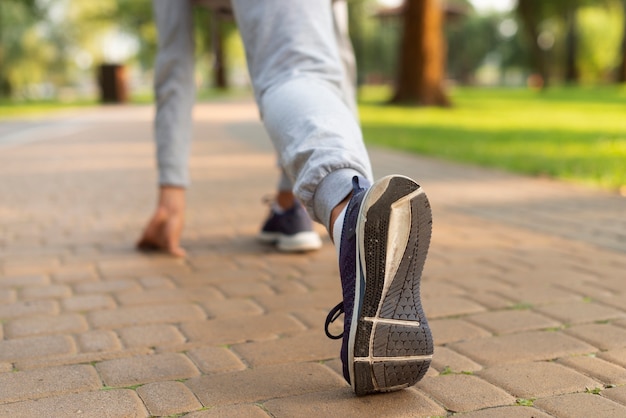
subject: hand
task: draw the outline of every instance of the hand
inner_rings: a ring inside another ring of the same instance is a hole
[[[177,257],[186,257],[186,252],[180,245],[180,239],[184,225],[185,209],[185,189],[180,187],[170,186],[161,186],[159,196],[159,200],[155,212],[150,220],[137,244],[137,248],[144,251],[149,250],[163,251]]]

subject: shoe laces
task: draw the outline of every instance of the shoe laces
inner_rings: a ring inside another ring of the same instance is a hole
[[[327,316],[325,323],[325,333],[328,338],[333,339],[339,339],[343,337],[343,332],[338,335],[334,335],[330,333],[329,329],[329,325],[338,319],[340,315],[345,313],[343,300],[333,308],[332,308]]]

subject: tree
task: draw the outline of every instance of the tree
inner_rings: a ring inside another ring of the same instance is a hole
[[[617,82],[622,83],[626,83],[626,0],[622,0],[623,12],[623,31],[621,49],[621,61],[617,69],[617,74],[616,78]]]
[[[450,102],[444,90],[443,84],[445,75],[445,45],[443,33],[443,10],[440,0],[407,0],[405,4],[403,33],[400,48],[400,53],[398,73],[395,89],[395,93],[392,99],[393,103],[415,104],[426,106],[449,106]]]

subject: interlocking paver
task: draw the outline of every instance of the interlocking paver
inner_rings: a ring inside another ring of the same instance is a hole
[[[138,106],[98,108],[67,119],[52,116],[43,130],[27,131],[29,142],[0,150],[0,195],[11,205],[0,205],[0,377],[21,384],[0,386],[18,401],[0,405],[0,416],[142,416],[190,412],[188,416],[406,416],[450,415],[454,409],[469,417],[598,416],[623,413],[626,361],[626,257],[625,198],[553,181],[526,178],[375,148],[371,157],[377,176],[400,172],[423,182],[432,204],[435,220],[431,250],[422,281],[422,298],[436,344],[433,365],[418,387],[389,395],[355,398],[343,378],[338,341],[326,340],[322,333],[327,312],[342,298],[335,250],[326,237],[321,251],[292,255],[279,253],[254,239],[268,211],[260,197],[272,193],[278,176],[273,150],[249,100],[196,106],[195,142],[190,164],[193,186],[188,192],[187,223],[183,243],[190,256],[186,259],[134,252],[133,246],[156,200],[151,108]],[[41,132],[69,123],[80,129],[76,132],[41,142]],[[26,386],[38,376],[45,376],[40,392],[28,398]],[[102,385],[129,386],[137,390],[97,390]],[[330,328],[341,333],[341,319]],[[0,121],[0,146],[4,135]]]
[[[626,406],[626,386],[624,385],[618,387],[606,389],[601,392],[602,396],[606,397],[619,403]]]
[[[94,310],[109,309],[115,308],[116,304],[113,298],[107,295],[95,294],[87,294],[85,295],[78,295],[64,299],[61,302],[62,309],[68,311],[76,311],[85,312]]]
[[[601,382],[605,385],[621,385],[626,384],[626,369],[595,357],[596,356],[574,356],[565,358],[559,360],[559,363],[563,364],[589,376]]]
[[[58,301],[36,300],[34,301],[20,301],[4,305],[0,305],[0,318],[5,319],[39,315],[56,315],[59,311]]]
[[[458,418],[500,418],[504,417],[509,418],[550,418],[551,416],[535,408],[530,407],[512,406],[489,408],[467,413],[459,414]]]
[[[63,335],[52,335],[50,336],[42,336],[0,341],[0,361],[8,361],[12,362],[24,359],[64,355],[65,354],[72,354],[76,352],[76,347],[74,341],[71,337]]]
[[[152,355],[124,358],[104,361],[96,364],[96,367],[106,385],[116,387],[121,387],[154,382],[190,378],[200,374],[195,366],[185,355],[174,353],[165,353]]]
[[[206,341],[212,344],[232,344],[247,341],[273,339],[282,334],[301,331],[304,330],[304,326],[296,321],[293,317],[282,313],[275,313],[261,316],[254,316],[246,317],[245,322],[238,318],[215,319],[207,321],[200,321],[186,322],[182,323],[180,327],[184,335],[191,341]]]
[[[275,364],[293,363],[311,361],[319,361],[334,358],[340,349],[340,341],[327,339],[320,329],[298,334],[293,337],[286,337],[269,341],[263,341],[239,344],[232,345],[231,349],[253,367]]]
[[[603,397],[591,394],[583,393],[572,393],[551,398],[541,399],[535,402],[536,406],[556,416],[561,417],[581,418],[595,416],[599,417],[614,418],[624,417],[626,414],[626,407]]]
[[[193,411],[203,407],[195,396],[182,382],[160,382],[150,383],[137,388],[137,393],[143,401],[149,413],[154,416],[168,416]]]
[[[548,360],[570,355],[591,353],[597,351],[594,347],[559,332],[539,331],[528,332],[461,342],[450,344],[453,349],[467,356],[484,365],[491,365],[507,363],[516,363],[537,360]]]
[[[494,311],[467,316],[466,320],[470,321],[495,334],[507,334],[558,327],[561,326],[561,323],[537,313],[526,310],[506,310],[502,311]]]
[[[185,338],[178,330],[175,326],[169,325],[153,324],[155,325],[149,325],[123,328],[116,330],[126,348],[127,347],[154,347],[158,346],[179,344],[184,342]]]
[[[572,324],[587,323],[626,317],[626,313],[610,307],[591,302],[578,301],[580,302],[572,302],[565,304],[559,304],[547,305],[535,308],[539,312],[554,318],[567,324]]]
[[[195,394],[205,406],[224,405],[256,402],[269,399],[299,395],[304,393],[325,391],[345,387],[345,381],[322,365],[314,363],[295,363],[287,367],[280,365],[262,367],[231,373],[197,377],[189,380],[185,383]]]
[[[121,348],[121,344],[118,337],[115,332],[104,330],[97,330],[95,331],[91,331],[77,335],[77,340],[79,348],[81,352],[104,352],[120,350]]]
[[[189,350],[187,353],[188,357],[192,360],[201,371],[202,373],[209,374],[221,373],[242,370],[246,369],[246,365],[235,355],[228,349],[224,347],[202,347]]]
[[[587,388],[602,387],[601,383],[586,376],[553,362],[535,362],[496,366],[488,368],[476,373],[491,383],[498,385],[519,398],[545,397],[567,393],[583,391]]]
[[[466,357],[461,355],[446,347],[436,347],[434,353],[431,365],[434,368],[444,373],[454,372],[458,373],[465,372],[473,372],[482,369],[482,366]]]
[[[7,373],[0,375],[0,403],[6,403],[29,399],[33,399],[75,392],[85,391],[98,389],[101,385],[100,379],[93,366],[79,365],[69,366],[17,372],[13,373]]]
[[[195,412],[185,415],[185,417],[192,418],[220,418],[224,417],[235,418],[266,418],[270,417],[259,405],[253,404],[247,404],[245,405],[237,405],[218,407],[208,409]]]
[[[489,332],[471,323],[461,319],[449,318],[451,319],[437,319],[429,321],[431,328],[435,344],[447,344],[449,343],[485,337],[491,335]]]
[[[564,332],[577,338],[587,342],[601,350],[610,350],[612,349],[626,347],[626,329],[614,326],[610,324],[600,324],[586,324],[574,326],[564,330]]]
[[[83,418],[100,418],[105,417],[110,418],[145,417],[149,415],[140,399],[133,390],[109,390],[68,395],[35,400],[31,400],[9,404],[0,405],[0,416],[16,418],[49,417],[51,413],[59,417],[79,416]]]
[[[515,398],[503,390],[475,376],[463,374],[451,374],[430,378],[425,378],[416,386],[421,390],[427,393],[440,402],[448,411],[458,412],[469,411],[480,408],[507,405],[511,405],[515,403]]]
[[[309,411],[316,416],[339,416],[348,418],[352,417],[356,418],[365,416],[380,417],[421,417],[442,416],[446,414],[445,410],[422,393],[412,390],[393,393],[372,402],[371,398],[355,398],[348,388],[326,392],[320,392],[291,397],[275,399],[262,404],[274,417],[293,417],[301,415],[303,411]]]
[[[86,331],[88,327],[86,320],[82,316],[75,314],[65,314],[56,316],[36,316],[23,318],[19,318],[8,321],[5,325],[5,334],[6,338],[18,338],[32,336],[49,334],[76,333],[80,333]]]
[[[114,328],[137,325],[143,325],[159,323],[173,323],[205,319],[205,314],[198,306],[186,304],[175,304],[171,305],[165,305],[124,307],[113,310],[102,310],[90,312],[87,315],[88,320],[95,328]]]

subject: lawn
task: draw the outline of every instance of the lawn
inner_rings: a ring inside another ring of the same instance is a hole
[[[383,103],[390,92],[380,88],[365,88],[361,94],[360,110],[365,139],[367,143],[468,163],[499,168],[515,172],[539,176],[545,176],[597,186],[612,190],[626,190],[626,87],[603,87],[599,88],[555,88],[542,93],[525,89],[497,89],[457,88],[450,91],[454,106],[450,109],[391,106]]]

